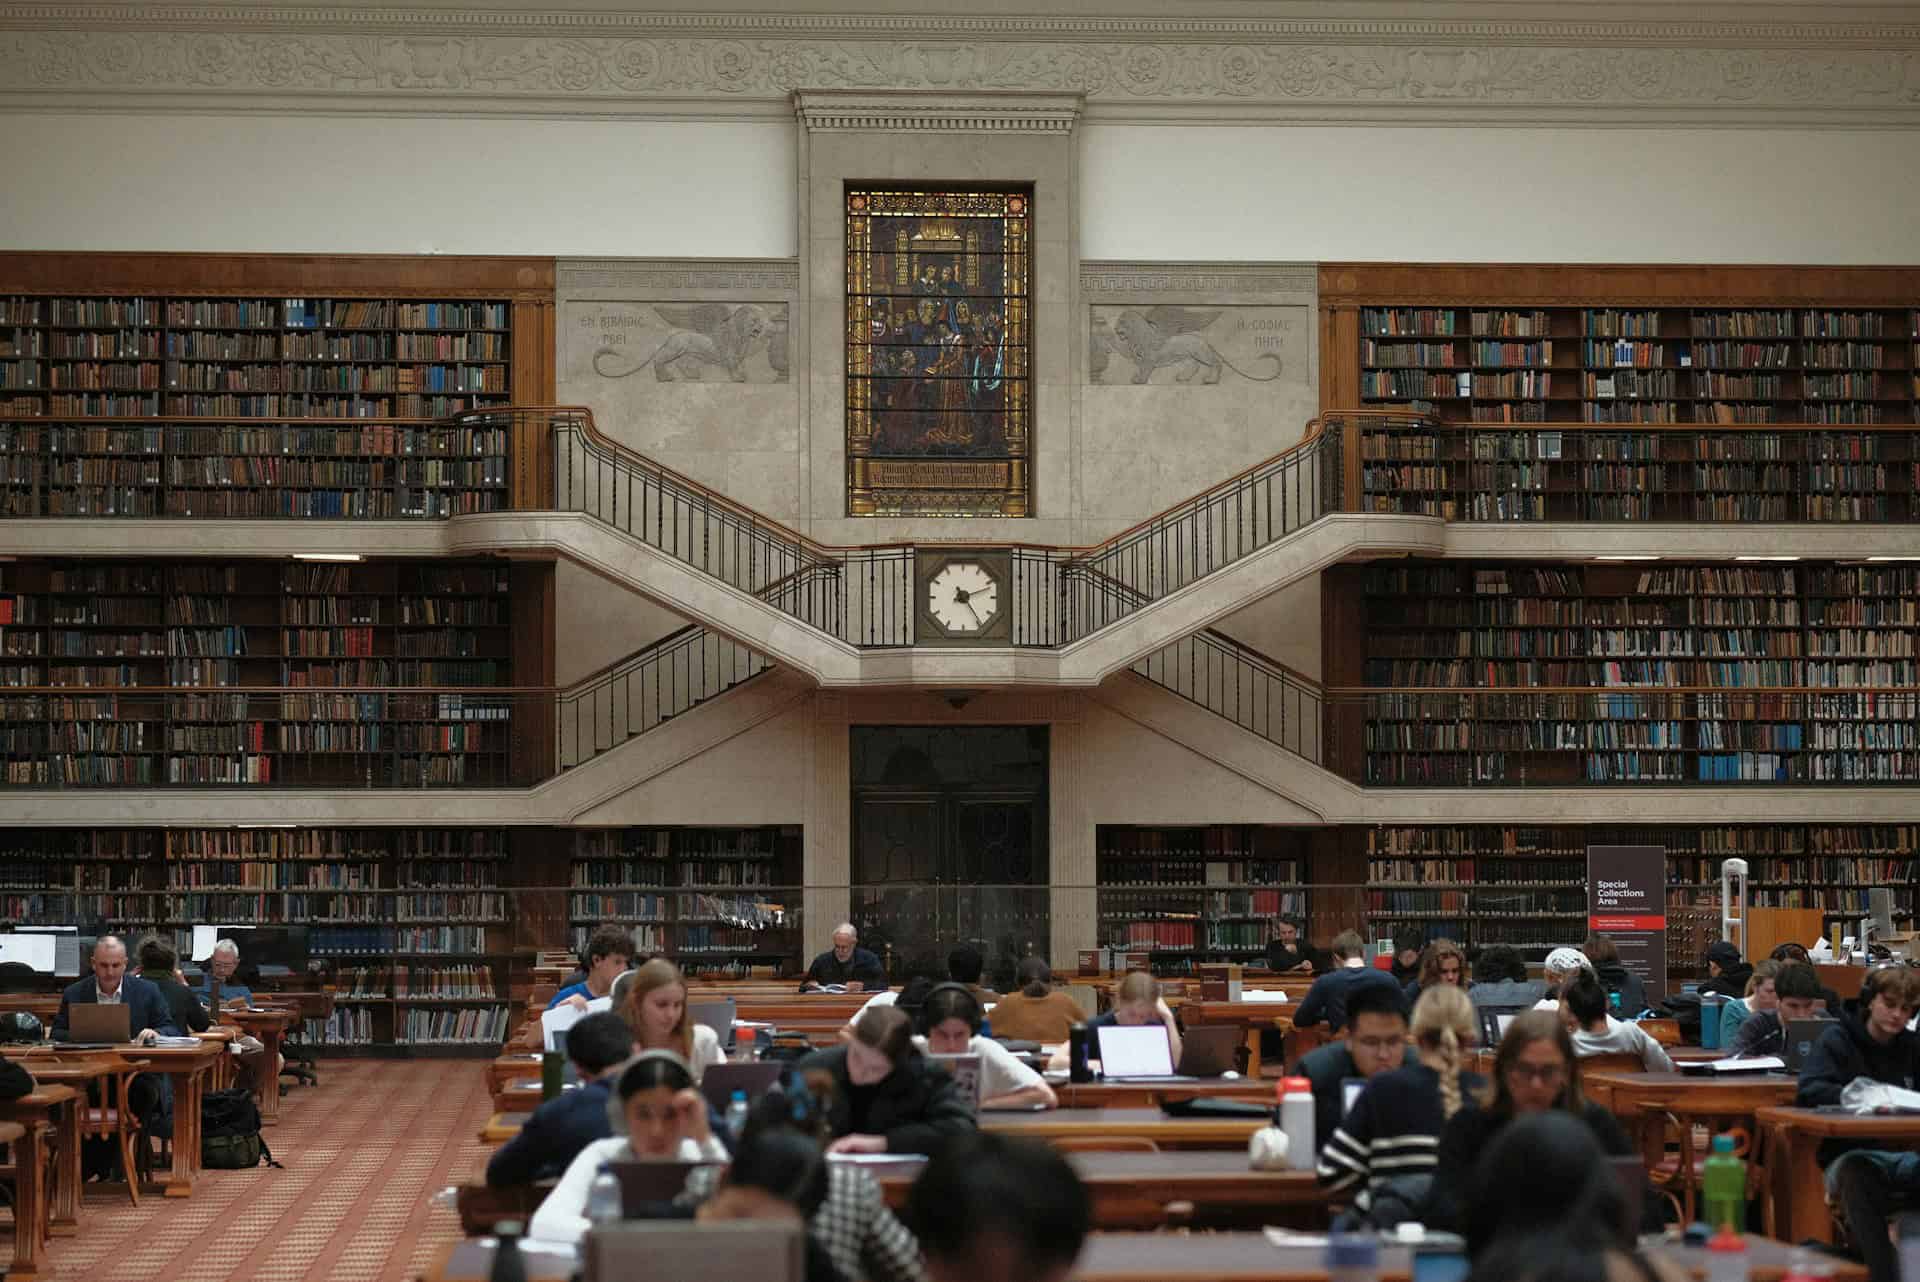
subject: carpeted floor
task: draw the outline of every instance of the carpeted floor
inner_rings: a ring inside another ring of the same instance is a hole
[[[403,1282],[418,1277],[435,1247],[460,1236],[453,1210],[428,1205],[436,1191],[478,1175],[490,1150],[476,1138],[491,1109],[481,1059],[442,1060],[321,1060],[321,1086],[294,1086],[284,1098],[280,1123],[262,1133],[285,1170],[207,1171],[196,1181],[191,1199],[166,1199],[153,1192],[134,1209],[122,1185],[86,1185],[79,1237],[54,1239],[50,1253],[52,1279],[165,1279],[169,1282],[297,1282]],[[11,1237],[0,1237],[0,1250],[11,1256]]]

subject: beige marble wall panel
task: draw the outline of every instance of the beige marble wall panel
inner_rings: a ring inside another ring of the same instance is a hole
[[[1291,584],[1216,622],[1214,628],[1315,680],[1322,679],[1321,576],[1316,574],[1302,581]]]
[[[556,631],[556,684],[565,687],[687,625],[688,619],[622,585],[616,585],[564,558],[557,562],[555,574],[556,618],[561,622]]]
[[[579,826],[666,825],[721,826],[804,823],[808,790],[813,783],[807,768],[812,758],[805,742],[812,733],[811,708],[804,700],[779,715],[713,747],[701,755],[646,779],[617,797],[583,812],[576,821]]]

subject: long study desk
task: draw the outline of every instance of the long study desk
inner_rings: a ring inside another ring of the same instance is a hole
[[[1097,1232],[1089,1236],[1072,1277],[1075,1282],[1327,1282],[1324,1246],[1276,1246],[1260,1232],[1232,1232],[1196,1235]],[[491,1270],[493,1248],[486,1239],[471,1239],[442,1247],[422,1276],[422,1282],[484,1282]],[[1748,1234],[1747,1243],[1752,1282],[1778,1282],[1784,1274],[1791,1248],[1784,1243]],[[572,1255],[526,1253],[529,1282],[565,1282],[575,1266]],[[1706,1250],[1661,1242],[1646,1248],[1697,1280],[1706,1276]],[[1380,1282],[1410,1282],[1412,1258],[1405,1247],[1385,1247],[1380,1254]],[[1851,1261],[1830,1260],[1835,1282],[1865,1282],[1866,1270]]]
[[[1920,1115],[1861,1116],[1804,1108],[1780,1106],[1759,1108],[1755,1119],[1763,1134],[1766,1157],[1767,1211],[1766,1224],[1772,1234],[1791,1241],[1833,1241],[1832,1217],[1826,1205],[1823,1169],[1817,1158],[1821,1142],[1834,1139],[1859,1142],[1886,1149],[1920,1149]]]
[[[1261,1033],[1272,1029],[1284,1036],[1293,1031],[1293,1013],[1299,1002],[1231,1001],[1188,1001],[1180,1007],[1180,1017],[1185,1027],[1232,1025],[1242,1029],[1249,1052],[1248,1077],[1259,1078],[1261,1071]],[[1301,1052],[1289,1052],[1295,1056]]]
[[[1100,1108],[1065,1108],[1042,1112],[983,1112],[979,1118],[982,1130],[1048,1141],[1065,1138],[1145,1138],[1153,1141],[1162,1149],[1244,1149],[1253,1132],[1267,1123],[1265,1118],[1174,1118],[1155,1108],[1104,1107]]]
[[[74,1204],[78,1202],[79,1092],[69,1085],[40,1084],[28,1095],[0,1103],[0,1121],[20,1126],[22,1133],[13,1155],[16,1169],[13,1208],[15,1225],[13,1259],[5,1274],[8,1278],[29,1279],[41,1276],[49,1219],[49,1195],[58,1196],[63,1177],[57,1168],[54,1191],[45,1186],[46,1146],[52,1136],[63,1153],[70,1148],[76,1155],[73,1164],[74,1183],[71,1187]]]

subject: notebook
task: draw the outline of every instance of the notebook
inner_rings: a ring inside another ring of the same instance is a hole
[[[69,1005],[68,1020],[68,1042],[118,1045],[131,1041],[131,1010],[126,1004],[74,1003]]]
[[[1154,1023],[1140,1026],[1106,1025],[1096,1026],[1103,1077],[1109,1081],[1160,1082],[1188,1082],[1196,1078],[1174,1074],[1169,1038],[1164,1024]]]

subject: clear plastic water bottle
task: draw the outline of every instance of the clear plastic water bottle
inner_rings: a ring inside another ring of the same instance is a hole
[[[617,1177],[609,1171],[602,1170],[594,1179],[590,1187],[586,1209],[586,1217],[594,1225],[614,1223],[622,1219],[623,1203],[621,1184]]]
[[[749,1114],[749,1103],[745,1090],[734,1090],[725,1113],[725,1123],[734,1140],[738,1141],[743,1133]]]

